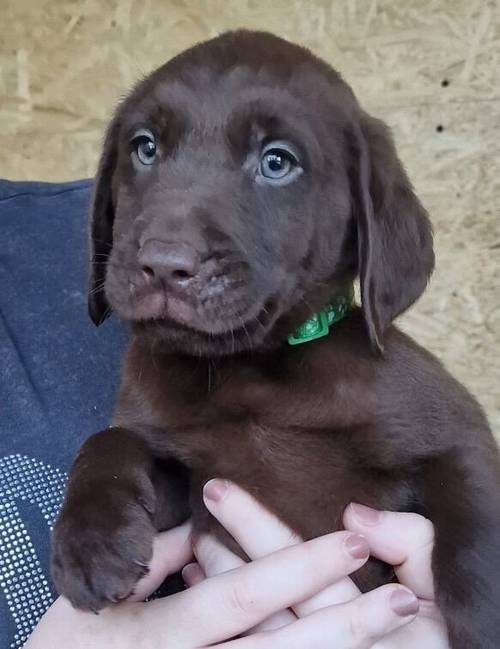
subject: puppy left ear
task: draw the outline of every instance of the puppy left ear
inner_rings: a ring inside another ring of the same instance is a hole
[[[88,310],[90,318],[97,327],[101,324],[110,316],[111,308],[105,294],[104,287],[108,258],[112,248],[113,237],[114,209],[112,190],[112,182],[117,160],[117,138],[119,126],[116,117],[111,123],[107,130],[104,141],[103,149],[96,174],[91,207],[89,241],[90,264],[88,294]]]
[[[351,182],[358,237],[358,267],[360,279],[362,307],[370,338],[375,348],[383,352],[383,334],[392,320],[409,307],[424,291],[434,267],[434,259],[432,229],[428,215],[413,191],[411,184],[399,159],[388,127],[381,121],[361,112],[361,119],[355,127],[355,162],[351,171]]]

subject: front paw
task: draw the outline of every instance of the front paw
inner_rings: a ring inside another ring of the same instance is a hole
[[[55,525],[52,544],[52,575],[57,591],[68,599],[75,607],[96,612],[109,604],[127,598],[132,592],[137,581],[147,572],[152,553],[153,539],[156,531],[152,523],[152,493],[138,495],[125,488],[98,493],[94,498],[74,499],[68,498]]]

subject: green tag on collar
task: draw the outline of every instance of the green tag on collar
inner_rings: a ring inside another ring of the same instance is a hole
[[[296,345],[308,342],[328,335],[330,327],[335,323],[343,319],[351,310],[353,306],[354,294],[354,289],[351,285],[349,290],[342,294],[337,295],[332,302],[326,305],[324,309],[314,315],[300,326],[294,333],[288,336],[288,343],[291,345]]]

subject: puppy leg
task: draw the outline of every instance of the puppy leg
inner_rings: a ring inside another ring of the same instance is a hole
[[[156,460],[146,442],[132,431],[122,428],[111,428],[91,436],[83,445],[71,470],[63,505],[54,529],[52,548],[52,573],[56,589],[79,608],[97,611],[107,604],[127,597],[133,590],[135,584],[145,572],[152,553],[152,541],[158,529],[167,529],[182,522],[188,515],[188,481],[187,470],[173,460]]]
[[[435,525],[435,546],[433,560],[437,600],[447,623],[451,648],[456,649],[497,649],[500,645],[500,477],[498,469],[496,450],[492,447],[491,452],[472,448],[468,452],[456,451],[429,462],[424,472],[423,480],[429,517]]]

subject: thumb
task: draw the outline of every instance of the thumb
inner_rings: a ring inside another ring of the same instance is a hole
[[[166,577],[180,570],[191,561],[193,556],[191,540],[191,533],[192,529],[191,522],[188,521],[182,525],[158,534],[153,541],[153,553],[149,565],[149,572],[137,582],[133,593],[127,601],[142,601],[151,594],[162,584]]]

